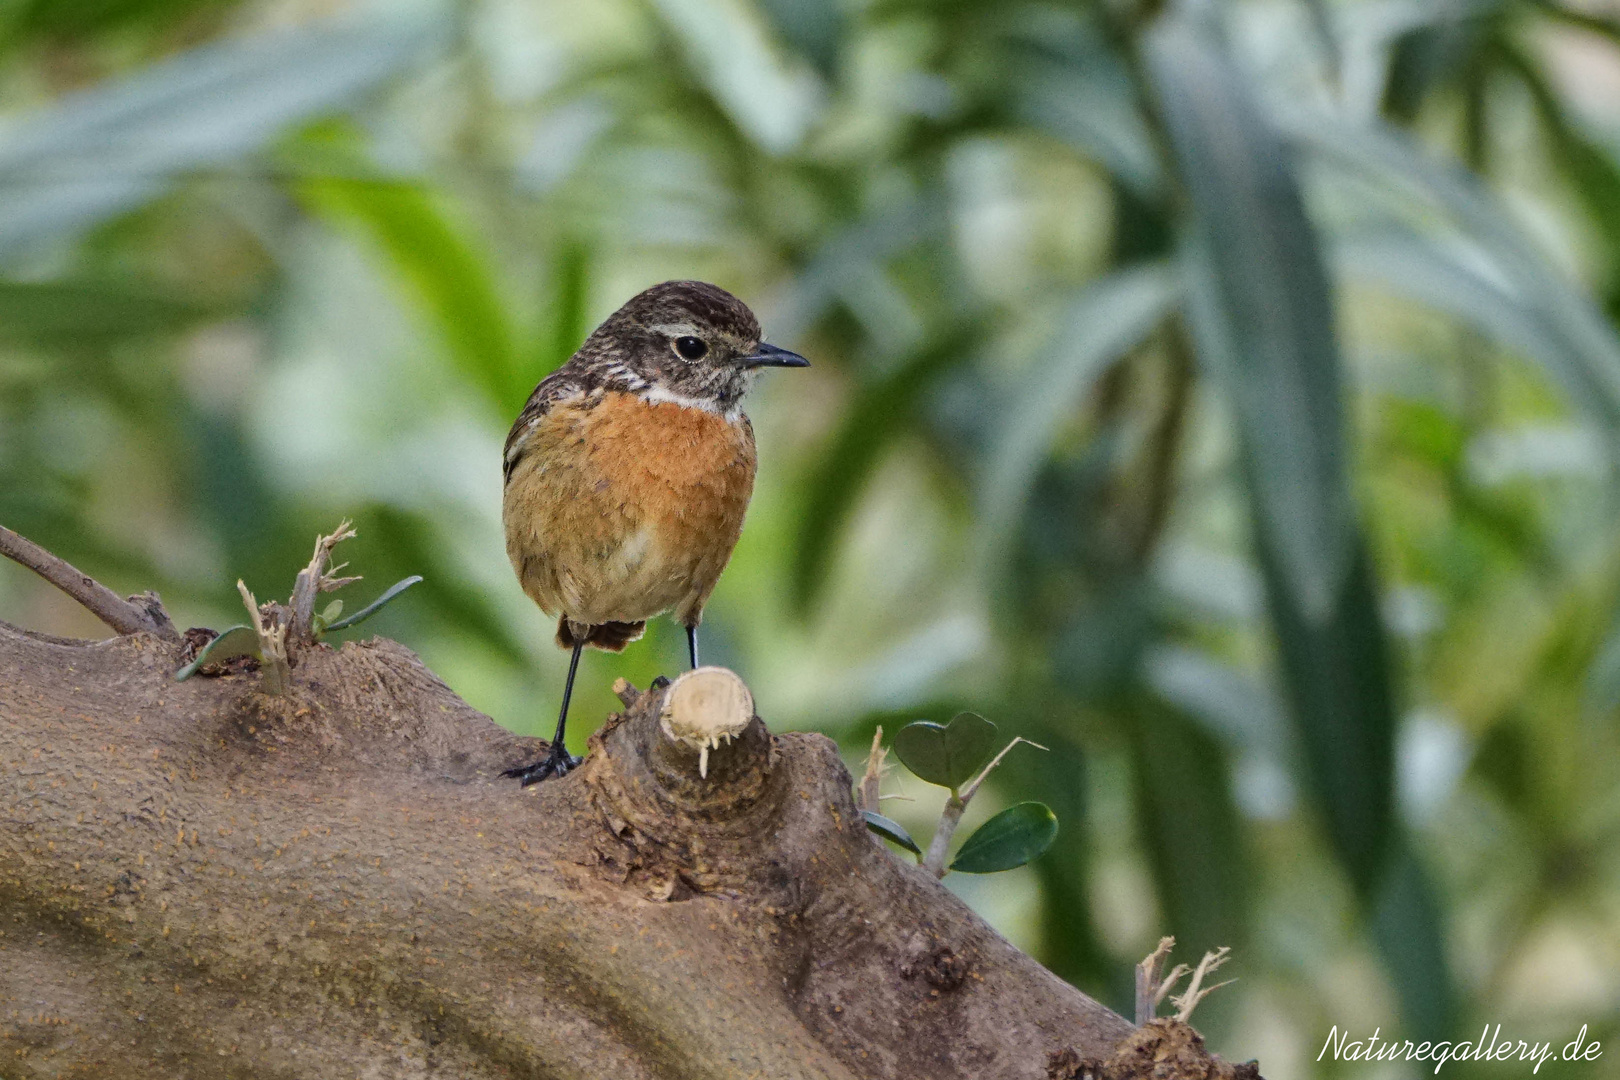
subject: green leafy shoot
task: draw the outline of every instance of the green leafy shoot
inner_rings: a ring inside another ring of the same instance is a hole
[[[322,636],[329,627],[342,614],[343,602],[339,599],[335,599],[320,612],[312,615],[312,631],[317,639]]]
[[[1042,802],[1026,801],[1005,809],[988,820],[966,841],[951,864],[950,869],[970,873],[990,873],[1013,869],[1026,864],[1043,854],[1055,840],[1058,830],[1058,822],[1052,810]]]
[[[243,624],[227,629],[202,648],[194,659],[176,672],[174,677],[175,681],[185,681],[206,665],[212,663],[221,663],[239,656],[260,656],[260,640],[254,627]]]
[[[897,822],[874,811],[867,810],[862,812],[869,830],[919,856],[923,855],[922,851],[906,829]]]
[[[399,595],[407,589],[423,580],[422,575],[412,575],[396,583],[370,604],[350,616],[331,622],[325,626],[325,631],[337,631],[352,627],[375,615]],[[331,612],[333,607],[329,605],[326,611]],[[324,623],[325,612],[321,616]]]
[[[860,792],[868,829],[914,853],[922,867],[939,878],[947,872],[946,857],[953,836],[968,805],[987,777],[1013,748],[1021,743],[1046,748],[1017,736],[992,757],[998,738],[996,725],[975,713],[958,713],[947,726],[923,720],[906,725],[895,737],[893,751],[912,772],[928,783],[947,788],[949,793],[926,852],[922,851],[904,828],[875,809],[882,797],[878,785],[884,769],[879,727]],[[1024,803],[993,818],[971,838],[951,867],[981,874],[1023,865],[1046,850],[1056,833],[1056,818],[1051,809],[1039,803]]]

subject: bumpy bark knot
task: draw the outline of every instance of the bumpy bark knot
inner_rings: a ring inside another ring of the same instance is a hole
[[[740,891],[757,875],[759,855],[783,827],[784,796],[793,778],[776,774],[777,753],[771,736],[754,712],[751,694],[740,678],[729,670],[710,667],[689,671],[672,683],[657,679],[644,693],[625,683],[614,688],[627,708],[592,738],[592,751],[581,771],[613,839],[598,854],[631,877],[645,880],[656,899],[677,899],[665,893],[676,875],[697,892]]]

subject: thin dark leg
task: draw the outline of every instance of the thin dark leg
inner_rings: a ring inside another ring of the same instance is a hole
[[[583,640],[578,640],[574,645],[563,696],[557,727],[546,757],[529,765],[516,767],[503,771],[503,776],[521,778],[521,786],[525,787],[553,776],[561,777],[579,764],[581,759],[571,756],[566,749],[565,740],[566,723],[573,685],[584,644]]]
[[[584,645],[583,640],[578,640],[574,645],[564,689],[558,722],[552,743],[553,749],[564,746],[566,723],[573,686]]]
[[[689,650],[690,665],[694,670],[698,665],[697,627],[694,624],[686,627]]]

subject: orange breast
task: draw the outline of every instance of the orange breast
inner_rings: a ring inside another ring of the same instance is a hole
[[[695,624],[740,534],[756,468],[753,434],[745,416],[732,421],[710,411],[668,403],[647,404],[632,394],[613,392],[556,405],[535,429],[508,482],[503,507],[509,555],[527,592],[544,610],[582,622],[639,621],[673,608],[680,619]]]

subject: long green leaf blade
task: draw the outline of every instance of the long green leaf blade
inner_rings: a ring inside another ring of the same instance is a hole
[[[1149,700],[1133,700],[1127,713],[1132,750],[1136,814],[1166,922],[1164,928],[1195,955],[1217,946],[1242,941],[1248,928],[1251,892],[1241,828],[1223,748],[1214,737],[1177,711]]]
[[[335,110],[414,61],[436,34],[438,23],[419,20],[347,20],[204,46],[105,86],[97,87],[31,114],[0,137],[0,258],[46,237],[81,230],[154,196],[177,175],[224,165],[262,148],[289,125]]]
[[[1460,169],[1434,162],[1402,135],[1383,126],[1350,124],[1329,115],[1283,117],[1280,122],[1289,139],[1322,161],[1359,176],[1372,177],[1399,193],[1412,196],[1444,212],[1468,239],[1479,246],[1503,278],[1522,310],[1538,312],[1537,321],[1551,333],[1559,351],[1551,374],[1571,390],[1572,403],[1594,415],[1611,434],[1620,432],[1620,338],[1594,303],[1542,254],[1531,240],[1512,224],[1513,215],[1483,189],[1478,180]],[[1546,364],[1553,354],[1537,351],[1530,358]]]
[[[1394,712],[1383,628],[1349,489],[1338,348],[1329,283],[1291,164],[1235,68],[1213,38],[1181,19],[1171,19],[1152,36],[1148,57],[1194,214],[1187,250],[1191,321],[1200,360],[1223,388],[1235,414],[1255,536],[1288,695],[1316,798],[1335,849],[1363,896],[1371,892],[1384,867],[1393,831]]]
[[[1012,111],[1033,126],[1049,132],[1099,163],[1115,180],[1143,198],[1160,198],[1163,192],[1164,169],[1142,110],[1139,89],[1099,21],[1068,10],[1030,6],[1018,9],[1011,17],[1005,59]]]
[[[1152,38],[1151,65],[1194,211],[1194,225],[1187,251],[1191,320],[1200,358],[1224,388],[1239,423],[1258,526],[1308,612],[1322,619],[1348,567],[1355,531],[1346,467],[1338,353],[1329,286],[1297,185],[1278,145],[1225,58],[1176,19]]]
[[[652,0],[651,7],[680,42],[683,52],[692,59],[694,72],[727,115],[754,143],[770,154],[784,153],[796,147],[824,107],[825,89],[809,66],[777,48],[755,6],[731,0]]]
[[[1444,915],[1432,882],[1409,844],[1401,843],[1372,903],[1371,931],[1381,953],[1385,956],[1406,1024],[1414,1039],[1443,1039],[1454,1033],[1457,1014],[1456,994],[1451,985],[1444,948]]]
[[[370,604],[349,616],[330,623],[327,627],[327,631],[337,631],[354,626],[376,614],[399,595],[407,589],[423,580],[422,575],[413,575],[396,583]]]
[[[971,357],[976,341],[974,333],[955,327],[917,351],[873,385],[861,392],[833,439],[831,448],[822,454],[815,474],[807,482],[793,572],[794,600],[801,612],[811,604],[823,586],[841,530],[863,490],[864,482],[879,463],[883,450],[912,424],[922,397],[948,372]]]
[[[370,239],[416,302],[411,307],[423,309],[435,325],[453,361],[502,418],[516,413],[537,380],[519,359],[518,335],[489,257],[464,226],[455,221],[443,199],[414,178],[382,175],[340,134],[319,143],[307,142],[303,148],[314,161],[331,161],[343,174],[307,180],[298,187],[306,203],[321,217],[356,228]]]
[[[1177,278],[1169,267],[1147,265],[1120,270],[1086,287],[1073,301],[1062,324],[1039,360],[1030,366],[999,421],[999,433],[980,486],[977,549],[985,559],[1004,548],[1060,428],[1103,372],[1137,346],[1166,316],[1179,295]]]
[[[1620,431],[1620,400],[1607,394],[1579,346],[1569,338],[1566,327],[1532,297],[1508,291],[1487,278],[1436,239],[1408,231],[1383,230],[1351,236],[1336,246],[1335,261],[1344,272],[1382,284],[1393,296],[1413,300],[1447,314],[1488,336],[1498,344],[1540,364],[1569,394],[1570,398],[1601,418],[1611,431]]]
[[[1620,257],[1620,160],[1612,148],[1604,145],[1600,137],[1587,131],[1580,117],[1571,114],[1537,63],[1520,48],[1505,41],[1497,45],[1507,66],[1525,85],[1550,143],[1554,158],[1593,223],[1602,234],[1611,262]],[[1610,316],[1616,315],[1614,296],[1618,286],[1610,282]]]

